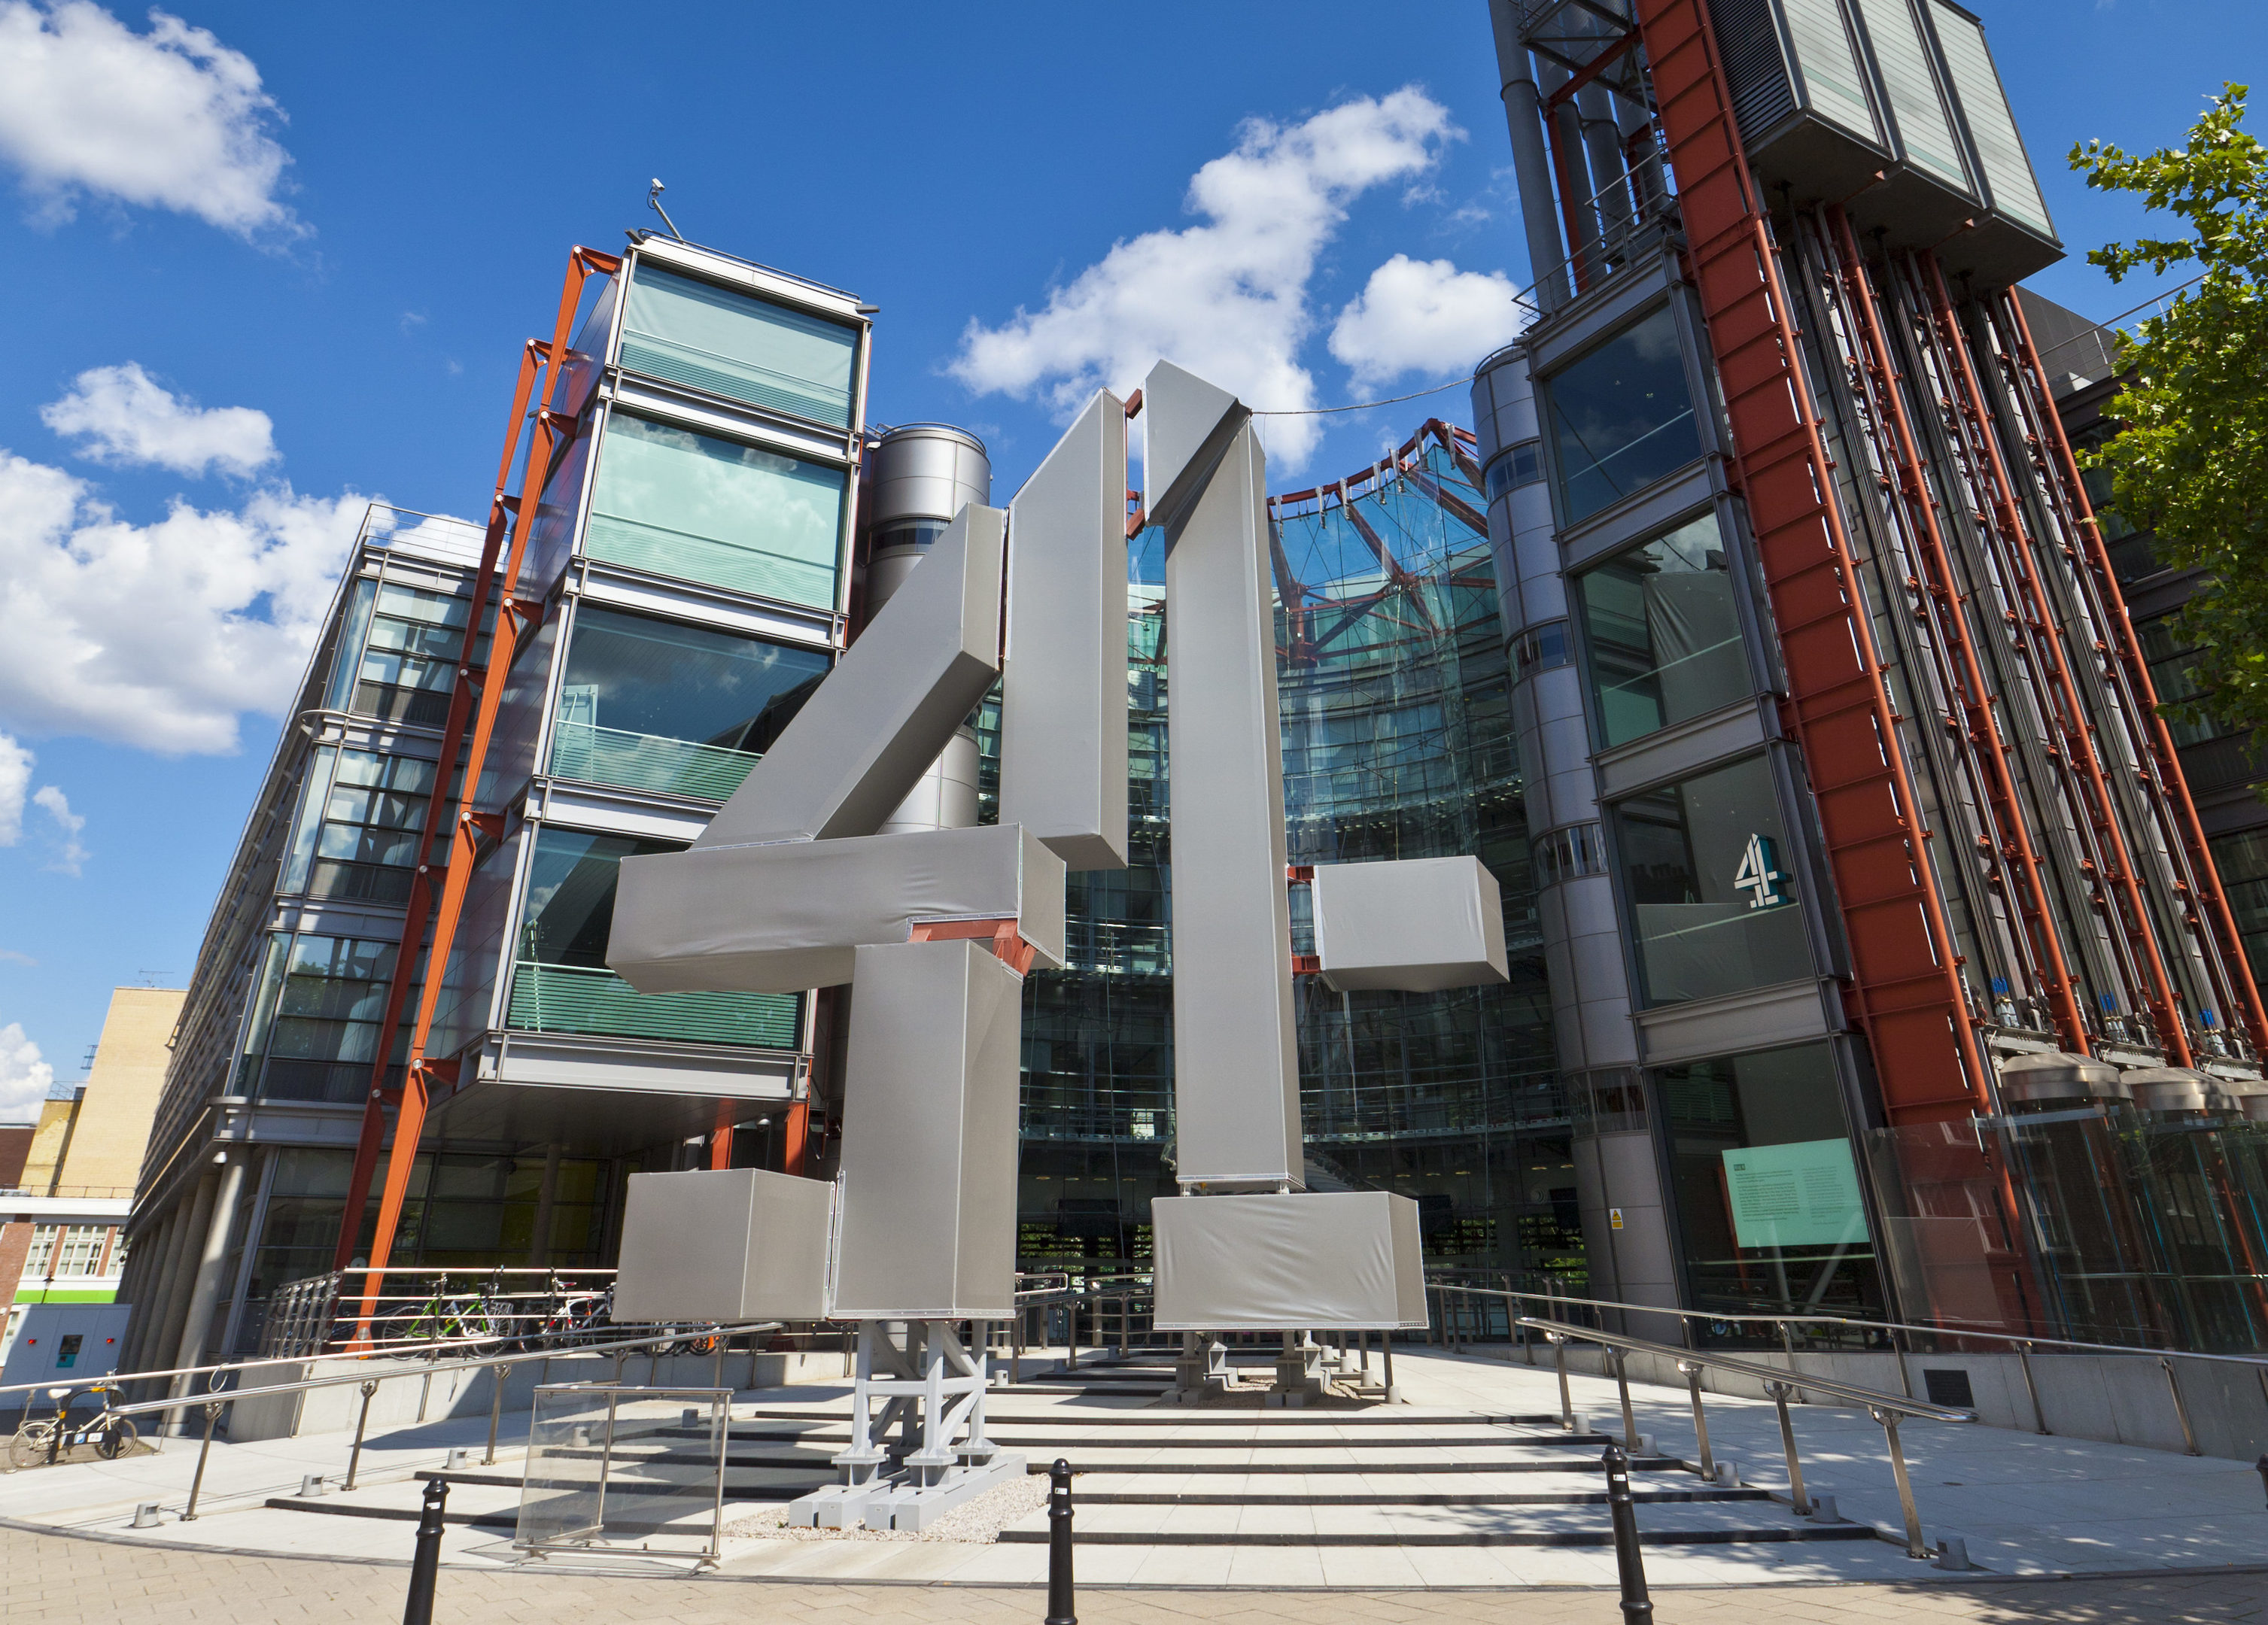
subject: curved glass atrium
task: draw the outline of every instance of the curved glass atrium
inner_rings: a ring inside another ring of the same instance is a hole
[[[1387,1188],[1418,1200],[1428,1263],[1581,1283],[1585,1275],[1566,1111],[1557,1081],[1529,867],[1521,783],[1509,710],[1510,679],[1477,481],[1463,434],[1431,423],[1395,456],[1328,487],[1270,499],[1289,855],[1292,865],[1474,854],[1489,864],[1503,891],[1512,978],[1507,986],[1432,994],[1333,993],[1308,974],[1295,982],[1309,1188]],[[1154,526],[1139,533],[1129,552],[1130,867],[1071,877],[1069,968],[1028,982],[1019,1253],[1022,1267],[1103,1273],[1147,1259],[1150,1199],[1173,1193],[1170,820],[1167,781],[1162,535]],[[1292,887],[1294,952],[1310,953],[1304,886]]]

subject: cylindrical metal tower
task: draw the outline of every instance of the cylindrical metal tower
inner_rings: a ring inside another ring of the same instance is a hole
[[[895,428],[884,434],[870,452],[866,617],[876,616],[963,505],[990,502],[991,469],[982,441],[963,430],[944,424],[921,423]],[[974,731],[964,724],[910,795],[878,832],[883,834],[973,827],[978,822],[978,745]]]

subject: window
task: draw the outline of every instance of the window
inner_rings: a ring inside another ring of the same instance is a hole
[[[309,790],[282,891],[399,905],[409,898],[426,804],[436,776],[436,764],[420,759],[326,746],[317,752]],[[446,860],[446,842],[436,842],[435,863]]]
[[[847,480],[845,472],[740,443],[617,412],[611,420],[600,452],[600,467],[585,545],[589,556],[665,575],[802,605],[831,608],[835,599],[837,556]]]
[[[356,672],[350,709],[357,713],[386,720],[439,727],[446,720],[470,606],[467,598],[389,581],[379,585]],[[485,658],[485,629],[470,655],[475,665]]]
[[[1577,577],[1589,648],[1590,683],[1603,746],[1617,746],[1749,695],[1754,686],[1744,648],[1723,538],[1714,514],[1702,517]]]
[[[266,1099],[349,1103],[360,1100],[370,1085],[396,950],[391,942],[310,934],[276,935],[272,940],[247,1038],[239,1092]]]
[[[1607,864],[1602,826],[1594,821],[1565,827],[1547,833],[1535,847],[1535,884],[1538,890],[1574,878],[1607,872]]]
[[[641,996],[607,968],[605,957],[621,862],[624,857],[676,849],[673,845],[546,827],[539,832],[534,854],[507,1018],[513,1028],[659,1038],[686,1041],[792,1048],[797,1043],[802,1003],[799,996],[692,992]]]
[[[97,1276],[101,1271],[105,1245],[110,1227],[103,1225],[60,1225],[43,1224],[35,1226],[21,1273],[25,1281]]]
[[[856,329],[649,266],[640,266],[630,288],[620,363],[631,370],[839,429],[850,428],[858,336]]]
[[[1550,378],[1546,384],[1549,423],[1558,473],[1565,523],[1572,524],[1699,457],[1701,449],[1676,325],[1667,305]]]
[[[1613,817],[1646,1004],[1658,1006],[1796,980],[1814,974],[1792,861],[1768,760],[1759,755],[1617,804]]]
[[[1484,482],[1487,499],[1492,503],[1512,489],[1541,482],[1543,475],[1540,440],[1530,440],[1513,445],[1488,467]]]
[[[1654,1074],[1660,1110],[1669,1142],[1674,1193],[1691,1299],[1697,1309],[1803,1313],[1807,1309],[1879,1319],[1882,1303],[1879,1272],[1830,1045],[1814,1044],[1699,1062],[1660,1070]]]
[[[2255,828],[2209,838],[2209,848],[2255,981],[2261,981],[2264,968],[2268,967],[2268,829]]]
[[[577,612],[567,658],[549,770],[557,776],[723,800],[733,793],[829,669],[824,651],[797,647],[586,606]]]
[[[1513,641],[1512,652],[1515,682],[1524,681],[1541,671],[1563,667],[1572,664],[1572,651],[1567,621],[1553,621],[1526,629]]]
[[[2250,731],[2234,728],[2214,717],[2194,717],[2175,715],[2167,718],[2169,733],[2179,751],[2184,775],[2194,790],[2222,789],[2249,783],[2261,776],[2264,768]],[[2164,703],[2197,700],[2206,692],[2195,676],[2198,651],[2183,637],[2174,616],[2163,616],[2138,623],[2139,638],[2157,695]]]

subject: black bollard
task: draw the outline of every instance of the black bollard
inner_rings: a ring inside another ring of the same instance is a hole
[[[1603,1455],[1612,1529],[1621,1586],[1621,1604],[1624,1625],[1651,1625],[1653,1612],[1647,1592],[1633,1499],[1630,1484],[1627,1453],[1617,1445],[1609,1442]]]
[[[437,1474],[426,1480],[404,1614],[404,1625],[431,1625],[447,1488],[446,1481]]]
[[[2256,1469],[2263,1478],[2264,1490],[2268,1490],[2268,1454],[2262,1454],[2255,1463]]]
[[[1049,1469],[1049,1547],[1048,1612],[1043,1625],[1076,1625],[1073,1589],[1071,1471],[1066,1460],[1058,1458]]]

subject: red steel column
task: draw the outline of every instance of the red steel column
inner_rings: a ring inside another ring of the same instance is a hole
[[[385,1133],[385,1106],[400,1092],[387,1085],[394,1033],[400,1022],[409,980],[409,969],[421,950],[434,895],[430,861],[450,802],[449,787],[473,701],[469,652],[486,610],[514,504],[504,489],[543,354],[540,342],[530,339],[524,347],[504,447],[494,489],[458,671],[445,724],[434,786],[421,832],[415,873],[381,1025],[379,1050],[364,1110],[333,1266],[335,1271],[349,1268]]]
[[[438,1069],[429,1065],[424,1054],[483,825],[495,823],[470,807],[459,806],[452,830],[450,859],[434,923],[433,943],[425,961],[408,1066],[386,1169],[378,1223],[370,1254],[371,1268],[384,1268],[388,1260]],[[476,790],[523,619],[533,621],[541,611],[512,597],[555,449],[573,432],[573,423],[542,406],[535,412],[508,552],[500,567],[506,594],[494,631],[460,781],[467,798]],[[593,271],[608,276],[619,270],[619,258],[579,246],[571,252],[552,338],[543,355],[545,387],[550,389],[560,377],[584,283]],[[437,798],[447,790],[455,762],[444,760],[436,788]],[[504,456],[506,471],[519,438],[516,420]],[[475,602],[484,596],[490,572],[483,571]],[[479,629],[476,618],[468,623],[468,645]],[[358,1210],[357,1193],[350,1188],[350,1211]],[[460,680],[469,674],[469,661],[460,668]],[[364,1319],[372,1300],[364,1294]]]

